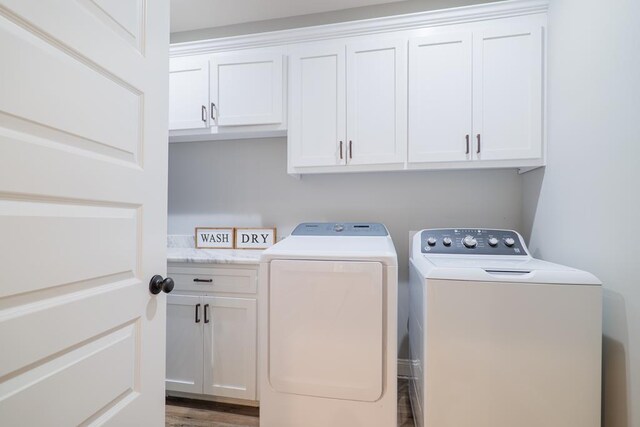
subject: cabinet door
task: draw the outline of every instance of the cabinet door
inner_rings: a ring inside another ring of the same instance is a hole
[[[218,126],[251,125],[281,123],[283,114],[283,59],[281,54],[265,53],[240,55],[212,55],[211,60],[211,102],[212,116]]]
[[[406,41],[374,41],[347,45],[347,120],[347,164],[383,164],[404,162],[406,149]]]
[[[471,33],[451,33],[411,39],[409,43],[409,127],[408,158],[409,162],[434,162],[463,161],[471,158],[472,104],[472,58]]]
[[[256,344],[257,340],[256,329],[257,325],[256,300],[247,298],[215,297],[203,297],[205,313],[204,318],[205,348],[204,355],[204,393],[212,395],[234,398],[256,400]]]
[[[346,160],[345,127],[345,45],[330,45],[305,49],[291,56],[290,90],[291,96],[289,134],[290,153],[292,157],[291,167],[327,166],[345,164]]]
[[[169,126],[169,130],[205,128],[208,126],[209,75],[209,60],[205,57],[182,57],[170,59]]]
[[[474,33],[474,81],[473,85],[474,109],[474,155],[481,160],[525,159],[540,158],[542,154],[542,118],[543,106],[542,102],[543,84],[542,73],[543,69],[542,52],[543,41],[541,27],[532,25],[508,25]]]
[[[166,385],[167,390],[197,393],[202,393],[203,381],[203,310],[201,296],[167,295],[167,332]]]

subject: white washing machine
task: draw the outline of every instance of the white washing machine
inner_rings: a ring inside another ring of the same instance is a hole
[[[397,257],[393,243],[384,225],[373,223],[302,223],[290,235],[264,252],[261,258],[259,288],[260,292],[259,319],[259,376],[260,426],[265,427],[391,427],[396,425],[397,396]]]
[[[412,366],[410,397],[417,427],[600,427],[602,306],[601,282],[589,273],[531,258],[521,236],[514,231],[481,229],[433,229],[420,231],[413,238],[410,265],[410,308],[409,337]]]

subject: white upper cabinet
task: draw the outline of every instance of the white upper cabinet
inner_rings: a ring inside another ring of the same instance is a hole
[[[300,168],[304,171],[347,170],[352,166],[395,164],[402,168],[406,154],[406,41],[382,40],[349,44],[328,44],[324,46],[307,48],[291,55],[290,91],[291,96],[289,130],[290,172]]]
[[[179,57],[170,59],[169,118],[169,129],[176,130],[205,128],[209,126],[208,119],[209,89],[209,62],[207,56],[195,56],[191,57]]]
[[[215,125],[220,126],[230,126],[272,124],[281,123],[283,119],[283,55],[279,53],[252,53],[250,54],[219,54],[211,56],[211,103],[210,108],[212,112],[211,116]]]
[[[289,137],[290,164],[294,167],[329,166],[346,164],[345,85],[345,45],[331,45],[306,48],[290,56],[291,71],[290,76],[290,89],[291,93],[290,104]]]
[[[347,71],[347,105],[346,109],[347,139],[347,165],[362,165],[396,163],[404,163],[406,147],[406,40],[390,41],[376,40],[360,43],[348,44],[346,61]]]
[[[471,158],[472,108],[472,32],[462,32],[409,39],[409,115],[408,158],[409,162],[439,162],[464,161]]]
[[[542,118],[543,108],[543,42],[541,25],[532,24],[521,24],[507,25],[494,24],[481,31],[474,32],[474,78],[473,85],[474,155],[481,160],[506,160],[542,158],[543,142]]]
[[[291,174],[419,169],[497,168],[535,168],[545,165],[546,141],[544,124],[546,82],[545,40],[548,4],[547,0],[514,0],[436,11],[257,34],[176,45],[175,54],[193,53],[195,59],[180,58],[171,62],[171,129],[188,129],[171,131],[171,141],[287,136],[288,170]],[[204,74],[211,77],[204,83]]]

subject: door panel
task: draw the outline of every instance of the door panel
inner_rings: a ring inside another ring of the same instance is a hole
[[[495,30],[474,33],[474,129],[475,157],[484,160],[519,159],[538,158],[542,156],[542,97],[543,87],[542,34],[541,27],[528,25],[499,27]],[[478,135],[480,135],[480,148],[478,148]]]
[[[1,69],[2,93],[0,100],[0,122],[20,130],[34,128],[41,132],[51,129],[73,139],[87,149],[100,151],[115,158],[136,162],[140,148],[142,132],[142,98],[140,92],[102,67],[97,73],[87,58],[72,55],[9,19],[0,17],[0,52],[4,64],[16,64]],[[77,89],[82,87],[91,88],[90,92]]]
[[[375,164],[400,163],[404,161],[406,142],[406,41],[380,41],[351,44],[347,46],[347,131],[348,147],[347,164]]]
[[[291,71],[290,76],[291,100],[289,132],[289,141],[293,167],[325,166],[345,164],[346,160],[345,145],[345,118],[345,45],[310,48],[291,55]],[[342,141],[342,157],[339,149]]]
[[[169,87],[170,98],[169,103],[169,126],[170,130],[205,128],[209,126],[209,62],[207,57],[187,57],[171,58],[170,62]]]
[[[0,249],[0,255],[5,261],[0,296],[0,342],[8,351],[0,351],[0,412],[6,425],[72,425],[93,422],[122,425],[163,425],[164,416],[164,362],[165,296],[151,296],[147,283],[153,274],[164,274],[166,266],[167,89],[168,1],[134,2],[121,7],[88,2],[0,0],[0,51],[4,59],[0,74],[0,233],[7,239]],[[124,26],[130,33],[127,39],[115,26]]]
[[[283,106],[283,59],[281,54],[263,53],[259,54],[233,55],[212,55],[211,60],[211,101],[216,104],[217,112],[215,123],[220,126],[271,124],[282,122]]]
[[[208,314],[204,324],[205,337],[204,388],[204,394],[251,400],[256,400],[256,372],[257,354],[256,345],[257,312],[256,299],[221,297],[203,297],[203,302],[207,309]]]
[[[137,324],[130,324],[105,336],[50,361],[45,362],[33,369],[4,381],[0,386],[0,395],[6,396],[0,403],[0,412],[3,420],[19,420],[20,425],[30,426],[43,425],[78,425],[100,420],[102,414],[113,397],[130,395],[137,387],[136,382],[139,373],[134,362],[140,355],[136,355]],[[37,410],[23,410],[33,406],[34,401],[45,402],[58,408],[54,413]],[[75,387],[69,387],[78,377],[92,377],[92,382],[84,382]],[[114,366],[107,370],[103,368],[110,365]],[[122,361],[113,365],[113,360]]]
[[[472,106],[472,62],[471,33],[452,33],[411,39],[409,45],[409,162],[432,162],[463,161],[471,158]],[[467,138],[469,138],[469,148],[467,151]]]
[[[275,260],[270,263],[268,328],[269,334],[268,364],[269,380],[272,387],[279,392],[362,401],[376,401],[382,394],[383,306],[382,264],[374,262],[319,261]]]
[[[166,385],[167,390],[197,393],[202,393],[203,379],[203,315],[202,298],[198,296],[170,295],[167,300],[167,352]]]

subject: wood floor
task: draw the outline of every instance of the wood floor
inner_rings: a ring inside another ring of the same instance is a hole
[[[259,409],[251,407],[177,398],[167,398],[166,405],[166,427],[259,427]],[[410,406],[408,392],[408,383],[404,380],[398,380],[398,427],[414,427]]]

